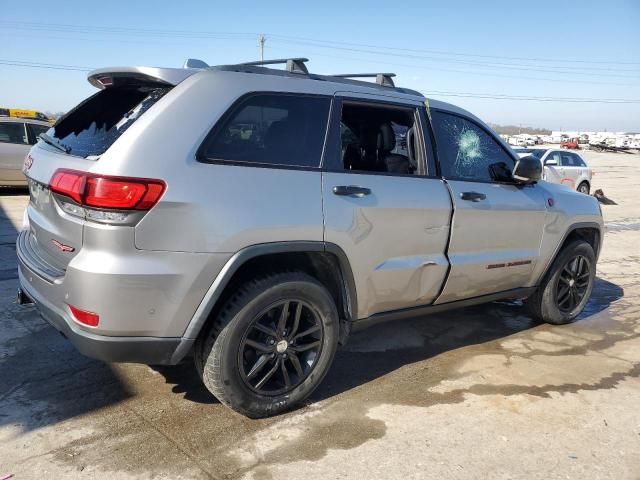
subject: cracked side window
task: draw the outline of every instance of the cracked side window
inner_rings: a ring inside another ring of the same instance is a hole
[[[514,165],[513,160],[497,142],[485,131],[475,124],[461,117],[440,112],[432,112],[432,118],[442,174],[445,178],[473,181],[493,181],[492,172],[492,166],[498,164],[510,171]]]

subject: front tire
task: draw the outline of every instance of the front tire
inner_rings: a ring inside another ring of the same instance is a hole
[[[247,283],[226,303],[221,312],[197,343],[195,350],[195,363],[207,388],[219,401],[245,416],[257,418],[279,414],[296,406],[309,396],[321,382],[333,361],[339,336],[339,319],[334,300],[325,287],[313,278],[300,272],[270,275]]]
[[[589,195],[590,190],[589,185],[588,183],[584,182],[583,182],[578,186],[577,191],[584,194]]]
[[[581,313],[589,299],[594,285],[596,261],[593,249],[587,242],[577,239],[561,250],[538,289],[525,303],[532,317],[548,323],[558,325],[570,323]]]

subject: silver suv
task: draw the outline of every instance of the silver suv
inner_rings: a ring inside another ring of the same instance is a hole
[[[596,199],[540,180],[542,163],[533,157],[519,158],[487,125],[466,111],[393,85],[392,74],[374,74],[375,83],[352,79],[363,75],[317,75],[308,73],[303,59],[288,59],[284,71],[263,66],[269,62],[212,67],[189,61],[184,69],[133,67],[100,69],[89,74],[89,81],[101,90],[59,120],[32,149],[23,168],[31,186],[27,226],[17,240],[21,303],[34,302],[41,314],[85,355],[108,361],[175,365],[191,352],[205,385],[220,401],[250,418],[277,414],[301,402],[317,387],[330,367],[337,347],[353,331],[381,321],[392,321],[500,299],[523,299],[534,317],[557,325],[574,320],[584,307],[592,290],[604,226]]]

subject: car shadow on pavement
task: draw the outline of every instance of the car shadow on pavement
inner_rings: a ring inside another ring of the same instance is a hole
[[[324,400],[379,378],[405,365],[430,359],[442,353],[496,340],[536,327],[540,324],[527,316],[521,301],[497,302],[406,320],[378,325],[364,331],[353,334],[348,340],[347,345],[339,349],[331,369],[318,389],[313,393],[308,402]],[[164,376],[167,383],[173,385],[172,392],[184,395],[184,399],[200,403],[217,403],[216,399],[204,387],[190,358],[175,366],[153,368]],[[585,309],[577,321],[587,318],[606,309],[614,301],[625,296],[622,287],[597,277],[593,293]]]
[[[535,327],[541,324],[530,318],[520,301],[505,301],[480,305],[396,323],[387,323],[353,335],[346,346],[338,352],[332,368],[323,383],[311,397],[311,401],[325,399],[372,381],[405,365],[430,359],[445,352],[501,339]],[[614,301],[625,296],[622,287],[597,277],[594,290],[585,309],[578,318],[578,322],[606,309]]]
[[[27,431],[53,424],[119,403],[131,396],[124,382],[118,375],[112,366],[83,356],[61,335],[41,318],[34,306],[20,306],[16,304],[16,293],[18,289],[17,262],[15,244],[28,192],[25,188],[2,188],[0,208],[0,428],[8,425],[23,431]]]
[[[209,404],[220,403],[205,387],[196,370],[192,357],[188,357],[179,364],[174,366],[151,366],[154,370],[163,375],[167,384],[173,385],[172,390],[173,393],[184,395],[184,399],[198,403]]]

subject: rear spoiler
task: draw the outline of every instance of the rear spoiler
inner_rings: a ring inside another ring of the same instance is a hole
[[[116,86],[120,86],[129,84],[134,85],[167,86],[174,86],[181,82],[198,71],[194,69],[182,68],[137,67],[110,67],[91,71],[88,75],[88,81],[94,86],[100,89]]]

